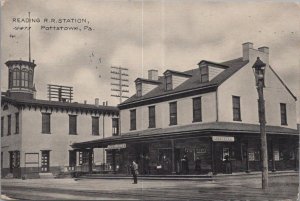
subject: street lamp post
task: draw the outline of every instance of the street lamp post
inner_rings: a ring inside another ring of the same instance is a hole
[[[259,99],[258,98],[259,110],[259,121],[260,125],[261,141],[261,147],[262,167],[262,189],[267,189],[268,187],[268,168],[267,141],[265,125],[266,124],[265,115],[265,105],[263,92],[264,84],[265,72],[266,64],[261,61],[259,57],[257,57],[257,59],[253,66],[252,66],[256,81],[256,83]]]

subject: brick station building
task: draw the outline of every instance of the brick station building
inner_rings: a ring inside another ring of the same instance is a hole
[[[260,170],[261,165],[260,146],[260,136],[258,108],[258,96],[252,67],[258,56],[266,64],[264,93],[266,116],[266,127],[268,146],[269,171],[298,169],[299,149],[298,145],[299,137],[296,119],[296,98],[276,72],[272,68],[269,62],[269,48],[264,46],[254,50],[252,43],[243,43],[242,48],[242,56],[231,60],[220,63],[203,60],[199,62],[197,68],[181,72],[167,69],[161,77],[156,70],[150,70],[148,79],[136,78],[136,94],[119,105],[120,115],[121,135],[73,144],[73,148],[106,148],[109,161],[117,173],[128,173],[128,164],[135,159],[139,165],[140,174],[204,174],[211,172],[216,174],[225,172],[225,165],[224,161],[228,156],[233,172],[246,172]]]

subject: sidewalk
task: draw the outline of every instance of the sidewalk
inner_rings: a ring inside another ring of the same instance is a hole
[[[228,174],[220,174],[214,175],[210,174],[202,175],[141,175],[137,177],[142,180],[196,180],[211,181],[215,179],[218,179],[226,177],[249,177],[253,178],[262,176],[260,171],[257,171],[248,173],[243,172]],[[76,178],[76,180],[89,179],[132,179],[132,175],[116,174],[87,174]],[[282,175],[282,176],[295,175],[299,175],[299,171],[290,170],[292,171],[283,171],[269,172],[270,177]]]

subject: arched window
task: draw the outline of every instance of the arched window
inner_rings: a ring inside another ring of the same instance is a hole
[[[29,86],[28,77],[28,71],[25,69],[23,69],[21,73],[21,86],[24,87],[28,87]]]
[[[12,80],[13,84],[13,87],[19,87],[20,85],[20,70],[16,68],[14,69],[13,70],[13,80],[12,78],[13,82]]]
[[[33,86],[33,72],[31,69],[28,73],[29,83],[29,88],[32,88]]]
[[[13,84],[13,71],[11,70],[9,70],[9,88],[12,88]]]

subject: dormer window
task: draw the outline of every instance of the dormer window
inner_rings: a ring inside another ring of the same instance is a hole
[[[209,81],[208,68],[208,66],[201,66],[200,69],[200,79],[201,83],[204,83]]]
[[[166,75],[165,78],[165,88],[168,92],[168,90],[172,90],[172,75]]]
[[[142,83],[137,83],[136,86],[136,93],[137,97],[141,97],[142,95]]]

